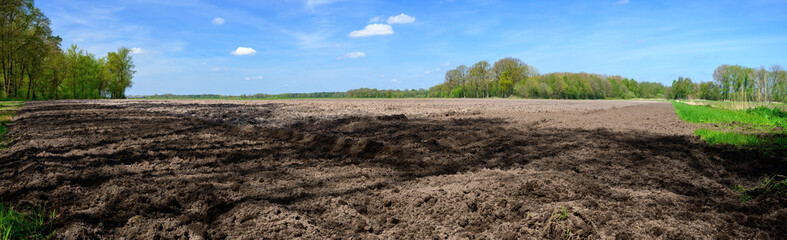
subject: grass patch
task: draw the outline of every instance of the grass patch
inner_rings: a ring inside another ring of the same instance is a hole
[[[676,102],[672,102],[676,112],[681,119],[688,122],[701,123],[724,123],[735,124],[744,123],[775,127],[782,127],[787,126],[787,119],[784,112],[775,108],[772,109],[762,106],[746,110],[735,110],[714,108],[704,105],[692,105]]]
[[[563,206],[559,208],[556,208],[551,217],[551,221],[552,220],[560,221],[567,220],[570,215],[571,217],[571,214],[567,209],[565,206]]]
[[[760,196],[767,195],[787,197],[787,179],[783,176],[778,175],[774,175],[764,179],[759,185],[749,188],[741,185],[737,185],[734,189],[740,193],[740,201],[745,202],[751,200]]]
[[[673,106],[678,116],[684,121],[703,124],[716,124],[716,128],[703,128],[693,132],[707,143],[713,145],[731,145],[739,147],[774,149],[787,149],[787,132],[784,128],[787,124],[787,113],[777,108],[770,108],[763,106],[758,106],[754,108],[741,110],[737,110],[714,108],[709,105],[691,105],[677,102],[673,102]]]
[[[683,102],[687,102],[691,105],[704,105],[709,107],[718,109],[737,110],[742,110],[754,108],[762,106],[770,108],[775,108],[780,109],[783,111],[787,111],[787,103],[771,102],[752,102],[730,101],[722,101],[700,100],[690,100],[688,101],[680,101]]]
[[[2,202],[0,202],[0,240],[21,239],[46,239],[52,236],[54,232],[51,222],[56,216],[55,210],[48,214],[43,208],[31,209],[30,213],[26,214],[15,210],[13,207]]]
[[[714,145],[727,144],[736,146],[753,147],[761,146],[765,147],[769,146],[774,147],[787,148],[787,136],[779,135],[772,136],[766,135],[747,134],[734,132],[727,132],[708,129],[702,129],[695,131],[695,135],[698,135],[704,141],[709,144]]]
[[[5,147],[5,135],[7,131],[6,125],[10,122],[12,118],[15,114],[16,110],[23,105],[23,102],[17,101],[6,101],[4,102],[0,102],[0,150]]]

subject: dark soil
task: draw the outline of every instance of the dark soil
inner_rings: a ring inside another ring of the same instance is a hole
[[[9,129],[10,146],[0,153],[0,198],[16,206],[40,206],[57,210],[56,238],[69,239],[97,238],[162,239],[323,239],[327,238],[398,239],[450,238],[517,239],[527,238],[580,239],[614,238],[619,239],[783,239],[787,237],[787,197],[763,196],[741,203],[735,185],[753,186],[770,174],[787,175],[786,153],[711,147],[687,133],[668,103],[644,103],[628,107],[582,111],[527,113],[472,111],[446,116],[416,117],[406,114],[359,114],[328,118],[294,117],[287,123],[267,121],[298,104],[270,102],[254,105],[192,103],[197,112],[167,110],[187,107],[181,102],[144,102],[59,101],[26,103]]]

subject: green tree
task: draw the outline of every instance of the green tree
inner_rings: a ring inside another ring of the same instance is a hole
[[[494,63],[492,72],[500,90],[499,97],[505,97],[511,95],[515,83],[521,82],[529,76],[534,74],[535,70],[533,69],[529,69],[529,66],[519,59],[509,57],[498,60]],[[504,80],[504,74],[506,75]]]
[[[513,88],[514,82],[513,74],[507,71],[504,71],[504,72],[500,74],[498,82],[500,91],[501,91],[501,97],[506,97],[509,95]]]
[[[694,91],[694,87],[693,83],[690,78],[679,77],[678,79],[673,81],[671,86],[670,93],[671,94],[670,98],[675,99],[685,99],[689,98],[689,95]]]
[[[718,85],[713,82],[703,82],[699,84],[699,96],[701,99],[712,100],[720,100],[722,96],[721,94],[721,90]]]
[[[40,66],[43,58],[41,52],[46,45],[46,41],[51,33],[49,26],[49,19],[43,14],[41,10],[35,7],[32,0],[4,0],[0,6],[0,67],[3,82],[0,86],[0,91],[5,96],[18,97],[21,89],[25,83],[24,79],[31,77],[37,77],[40,70]]]
[[[488,61],[480,61],[472,66],[470,69],[470,77],[472,81],[476,83],[476,86],[484,86],[483,97],[489,97],[489,85],[491,82],[492,75],[491,66]]]
[[[469,76],[469,71],[467,66],[465,65],[460,65],[455,69],[455,73],[457,78],[458,84],[461,89],[461,97],[464,98],[467,96],[466,93],[467,86],[470,79]]]
[[[110,73],[109,90],[111,98],[125,98],[125,90],[132,85],[131,79],[136,71],[134,69],[135,65],[130,54],[131,50],[125,47],[121,47],[115,52],[108,53],[107,60],[108,69]]]

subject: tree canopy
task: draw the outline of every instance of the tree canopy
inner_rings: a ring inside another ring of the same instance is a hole
[[[619,76],[612,76],[600,74],[578,73],[570,73],[562,72],[556,73],[540,74],[536,68],[525,63],[520,59],[510,57],[497,60],[493,65],[486,61],[481,61],[468,68],[464,64],[446,72],[444,83],[429,88],[429,97],[508,97],[512,96],[530,98],[585,99],[626,98],[646,98],[663,97],[665,87],[661,83],[641,82]]]
[[[39,100],[52,99],[124,98],[126,89],[130,88],[135,71],[130,49],[121,46],[116,52],[110,52],[104,57],[98,58],[74,45],[65,50],[61,49],[62,39],[52,33],[49,19],[34,4],[34,0],[6,0],[0,3],[0,71],[0,97],[7,98]]]
[[[713,81],[695,83],[689,78],[678,77],[667,90],[666,98],[675,99],[688,99],[686,98],[713,100],[750,101],[767,102],[776,101],[783,102],[787,102],[787,73],[781,65],[773,65],[769,68],[762,66],[758,68],[753,68],[737,65],[732,65],[724,64],[717,67],[712,74]]]

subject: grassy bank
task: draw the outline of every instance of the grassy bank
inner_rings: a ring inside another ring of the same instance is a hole
[[[27,213],[23,213],[14,209],[13,207],[3,202],[0,202],[0,240],[23,239],[49,239],[54,232],[50,221],[56,217],[56,212],[53,211],[48,213],[42,208],[32,209]]]
[[[23,102],[17,101],[2,101],[0,104],[0,150],[4,148],[6,140],[5,135],[7,131],[6,125],[10,122],[12,118],[15,114],[16,110],[23,105]]]
[[[42,209],[32,209],[26,213],[21,212],[15,209],[11,205],[4,202],[0,202],[0,240],[15,239],[46,239],[52,232],[49,220],[55,217],[55,211],[48,214]],[[0,150],[5,147],[7,129],[7,125],[15,114],[16,110],[22,106],[23,102],[17,101],[0,101]]]
[[[709,144],[726,144],[740,147],[773,148],[783,149],[787,148],[787,133],[784,129],[787,125],[787,113],[777,108],[772,108],[761,106],[754,108],[742,110],[737,110],[721,108],[711,105],[692,105],[676,102],[672,102],[678,116],[683,120],[689,122],[704,124],[705,127],[694,132]]]

